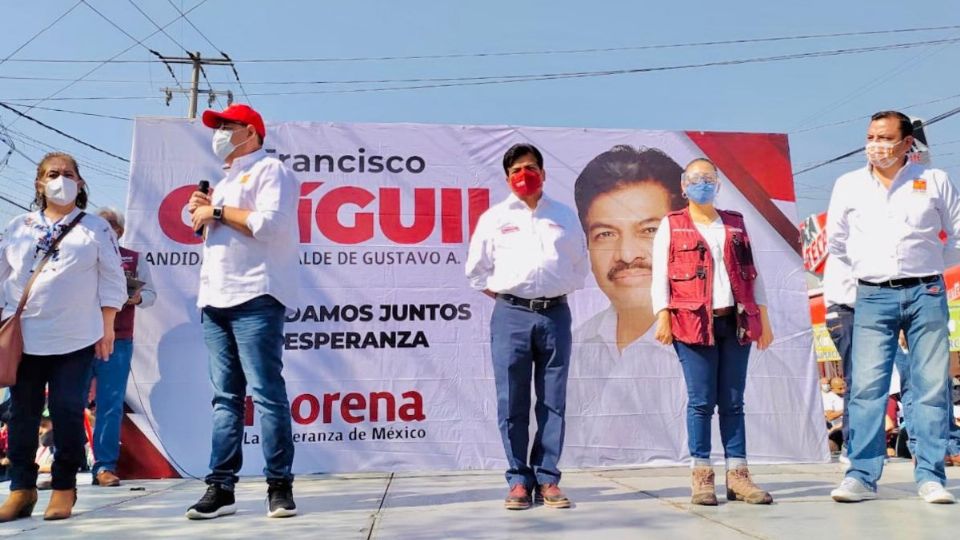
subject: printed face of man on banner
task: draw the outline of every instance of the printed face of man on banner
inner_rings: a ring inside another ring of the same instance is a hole
[[[661,220],[667,213],[685,207],[680,184],[682,169],[674,160],[658,149],[652,148],[635,149],[625,145],[619,145],[591,159],[575,182],[575,202],[587,239],[592,270],[599,287],[609,299],[617,315],[617,345],[621,351],[647,331],[655,320],[651,305],[650,288],[652,242]]]

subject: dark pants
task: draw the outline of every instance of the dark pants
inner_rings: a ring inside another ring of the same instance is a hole
[[[45,400],[45,388],[49,384],[48,407],[52,421],[55,453],[52,468],[52,489],[59,490],[73,489],[76,485],[76,474],[86,462],[85,444],[86,438],[83,422],[87,393],[87,385],[95,348],[91,346],[68,354],[43,356],[24,354],[17,373],[17,383],[10,388],[11,416],[8,428],[11,490],[36,488],[38,469],[35,461],[38,444],[38,431]]]
[[[719,425],[726,458],[746,458],[746,443],[743,399],[750,349],[750,345],[741,345],[737,338],[736,318],[732,315],[713,319],[715,345],[692,345],[674,340],[673,344],[680,361],[688,392],[687,419],[688,447],[692,458],[709,459],[711,451],[711,421],[715,409],[719,409]]]
[[[205,480],[209,484],[218,484],[231,491],[237,481],[243,458],[242,450],[245,397],[248,385],[260,417],[263,451],[266,464],[263,471],[268,481],[291,482],[294,450],[289,402],[282,373],[284,306],[270,295],[263,295],[236,306],[225,308],[203,307],[202,324],[209,355],[209,369],[213,393],[213,423],[210,471]]]
[[[572,343],[570,309],[565,303],[539,312],[512,305],[502,299],[497,299],[491,320],[491,349],[497,394],[498,422],[508,463],[506,478],[510,486],[523,484],[530,490],[537,484],[558,483],[561,475],[558,466],[564,441],[567,380]],[[529,447],[529,424],[532,378],[536,398],[535,413],[537,421],[537,428],[532,447]]]
[[[854,309],[844,304],[830,306],[827,310],[826,326],[830,336],[841,358],[841,366],[845,387],[843,398],[844,408],[842,418],[842,426],[843,444],[847,445],[849,437],[848,406],[848,398],[852,384],[852,375],[853,371],[851,366],[854,317]]]

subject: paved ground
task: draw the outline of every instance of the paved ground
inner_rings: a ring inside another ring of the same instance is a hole
[[[888,464],[877,501],[842,505],[831,501],[827,495],[841,478],[838,464],[792,465],[753,467],[755,479],[774,494],[775,504],[765,508],[723,501],[715,508],[689,506],[688,469],[678,468],[571,471],[564,474],[563,486],[576,504],[571,510],[556,510],[539,506],[527,511],[505,511],[500,504],[506,490],[499,472],[409,474],[317,475],[298,477],[294,488],[301,515],[281,520],[264,517],[265,485],[251,478],[238,485],[238,514],[206,522],[187,521],[182,514],[203,492],[204,486],[195,480],[125,482],[119,489],[82,486],[74,518],[60,522],[44,522],[41,517],[50,492],[42,492],[34,517],[0,525],[0,535],[30,538],[237,538],[412,539],[587,538],[603,540],[650,538],[714,540],[753,538],[832,540],[851,538],[957,539],[960,505],[928,505],[917,498],[909,461]],[[960,471],[950,467],[948,488],[960,497]]]

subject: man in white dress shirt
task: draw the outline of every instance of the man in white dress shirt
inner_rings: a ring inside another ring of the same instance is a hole
[[[672,464],[685,458],[686,447],[685,432],[675,427],[683,421],[686,393],[676,354],[655,341],[652,328],[654,320],[650,292],[652,241],[661,220],[668,213],[685,207],[681,186],[682,167],[659,149],[618,145],[594,157],[583,169],[575,182],[574,195],[580,222],[585,233],[592,271],[599,287],[611,303],[574,330],[574,348],[569,385],[570,403],[576,403],[578,415],[570,417],[569,456],[574,463],[617,465],[641,463]]]
[[[517,144],[506,151],[503,166],[511,193],[505,200],[490,208],[481,216],[471,239],[465,272],[472,288],[483,292],[497,301],[490,322],[491,350],[497,394],[498,423],[508,462],[506,477],[510,490],[505,502],[506,509],[519,510],[531,507],[531,493],[535,490],[547,507],[568,508],[571,502],[558,487],[561,474],[558,465],[563,445],[565,429],[566,390],[571,348],[571,315],[565,296],[582,287],[587,269],[586,245],[576,215],[571,209],[544,195],[543,186],[546,176],[541,152],[533,145]],[[535,389],[537,430],[531,448],[529,442],[529,425],[531,378]]]
[[[852,349],[852,385],[848,399],[849,445],[850,467],[841,485],[830,494],[838,502],[857,502],[874,498],[886,455],[884,441],[884,411],[901,329],[911,346],[909,385],[914,395],[911,423],[917,442],[915,477],[921,498],[930,503],[955,503],[955,497],[945,489],[944,456],[947,450],[948,428],[947,376],[949,352],[947,323],[949,319],[943,273],[948,259],[954,259],[960,245],[960,197],[944,171],[909,161],[907,154],[913,142],[911,119],[896,111],[874,113],[867,131],[867,166],[842,176],[836,181],[829,206],[827,230],[830,253],[850,265],[858,282]],[[948,235],[945,245],[938,236],[942,230]]]
[[[268,156],[262,147],[266,133],[262,117],[247,105],[235,104],[220,112],[208,110],[203,115],[203,124],[214,129],[213,151],[225,164],[226,175],[209,195],[198,191],[192,195],[189,206],[195,231],[205,227],[205,234],[198,300],[210,362],[209,369],[213,391],[213,425],[210,473],[205,480],[208,485],[207,493],[186,513],[189,519],[209,519],[236,512],[234,489],[241,466],[245,393],[248,386],[260,416],[268,496],[268,517],[287,517],[297,514],[292,492],[294,450],[289,403],[282,371],[283,330],[285,306],[293,306],[297,295],[298,274],[296,209],[299,185],[291,170],[278,159]]]

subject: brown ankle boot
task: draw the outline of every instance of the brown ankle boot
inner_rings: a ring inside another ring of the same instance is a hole
[[[76,488],[64,490],[52,490],[49,503],[44,515],[44,520],[60,520],[70,518],[73,507],[77,499]]]
[[[750,504],[770,504],[774,500],[768,492],[761,490],[752,480],[748,469],[745,465],[732,470],[728,470],[726,474],[727,499],[731,501],[740,500],[744,501]]]
[[[691,504],[710,506],[716,506],[718,503],[715,492],[715,475],[712,467],[696,467],[692,469],[692,493]]]
[[[12,490],[7,499],[0,508],[0,522],[6,522],[21,518],[30,517],[38,498],[37,488]]]

